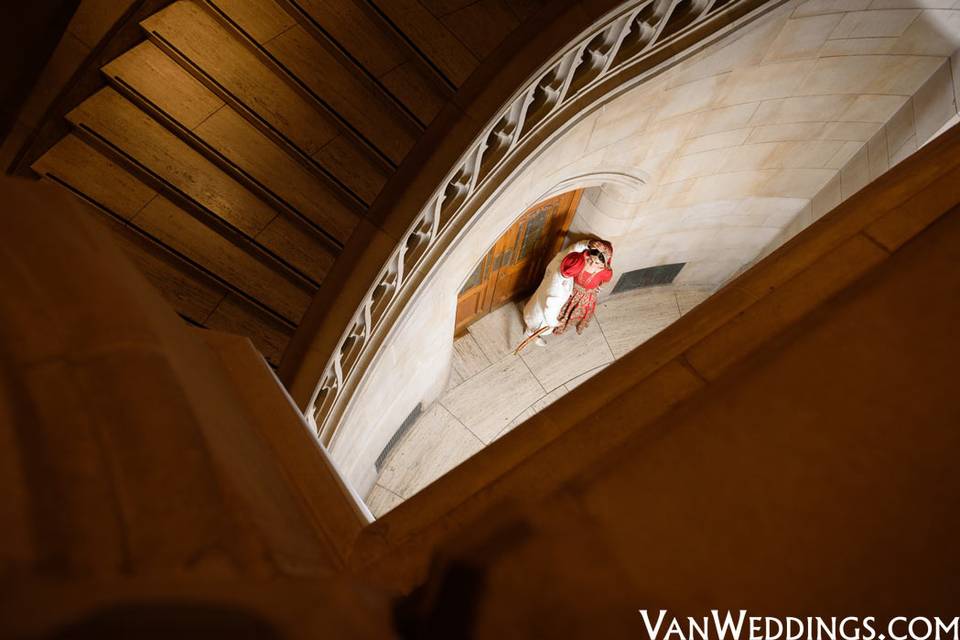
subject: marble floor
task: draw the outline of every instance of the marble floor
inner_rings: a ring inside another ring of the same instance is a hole
[[[517,358],[511,352],[523,338],[520,304],[507,304],[472,324],[465,335],[456,340],[450,380],[442,396],[423,412],[386,458],[377,481],[365,500],[376,517],[382,515],[475,453],[520,424],[664,328],[710,295],[710,290],[687,287],[655,287],[607,296],[598,306],[594,320],[581,336],[572,329],[561,336],[546,336],[546,347],[528,346]]]

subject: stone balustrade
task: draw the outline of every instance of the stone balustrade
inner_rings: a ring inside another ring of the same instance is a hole
[[[403,233],[401,241],[394,247],[343,330],[304,409],[324,444],[330,442],[350,401],[364,377],[368,360],[404,313],[404,307],[440,257],[465,227],[494,188],[518,170],[533,152],[579,113],[655,74],[665,63],[677,61],[692,43],[704,44],[779,4],[752,0],[650,0],[629,2],[599,19],[548,61],[515,93],[473,140]]]

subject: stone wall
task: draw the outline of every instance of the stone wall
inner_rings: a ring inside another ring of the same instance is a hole
[[[206,624],[211,637],[229,636],[231,630],[258,629],[268,637],[316,637],[318,632],[388,638],[385,597],[334,576],[366,521],[363,504],[349,493],[282,386],[247,339],[190,329],[121,253],[108,232],[78,200],[53,185],[6,178],[0,184],[5,210],[0,222],[0,503],[5,541],[0,552],[0,636],[43,637],[59,629],[68,637],[115,637],[117,633],[163,629],[172,637]]]

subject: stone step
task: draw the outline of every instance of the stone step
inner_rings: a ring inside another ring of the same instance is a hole
[[[32,166],[35,170],[92,204],[103,214],[102,219],[115,233],[121,248],[181,316],[198,325],[241,333],[248,336],[271,363],[277,366],[281,354],[292,334],[295,325],[242,289],[181,252],[164,244],[133,221],[148,204],[162,196],[72,133],[60,141]]]
[[[104,71],[118,91],[151,115],[202,155],[275,207],[329,241],[331,250],[337,252],[357,223],[358,215],[354,202],[346,202],[341,193],[311,172],[169,58],[151,42],[145,42],[104,67]]]
[[[152,200],[136,216],[135,223],[165,244],[181,252],[258,298],[289,320],[298,321],[333,258],[316,236],[308,235],[215,166],[111,88],[104,88],[68,114],[68,118],[83,137],[137,178],[160,192],[165,198]]]
[[[316,40],[273,0],[203,0],[204,5],[256,53],[272,65],[278,74],[340,122],[347,133],[353,135],[360,146],[366,145],[393,169],[401,161],[422,129],[419,123],[408,116],[406,111],[384,94],[351,73],[351,69]]]
[[[428,124],[452,94],[451,87],[438,77],[432,66],[425,63],[409,45],[395,33],[381,17],[359,0],[282,0],[282,4],[319,41],[351,63],[353,67],[395,97],[411,111],[422,124]]]
[[[180,0],[140,23],[155,44],[216,94],[297,158],[327,175],[336,185],[361,204],[368,204],[390,173],[390,167],[366,146],[359,145],[354,134],[315,100],[309,99],[239,38],[208,10],[194,2]]]

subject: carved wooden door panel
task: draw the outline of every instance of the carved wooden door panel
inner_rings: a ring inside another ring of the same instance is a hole
[[[528,296],[538,285],[548,261],[560,248],[579,202],[581,190],[565,193],[535,205],[528,210],[495,242],[493,247],[478,264],[458,295],[456,334],[461,334],[468,325],[507,302]]]

